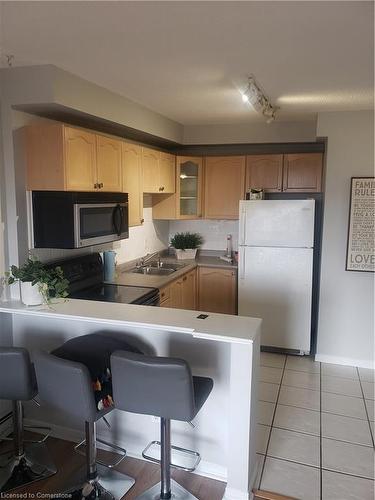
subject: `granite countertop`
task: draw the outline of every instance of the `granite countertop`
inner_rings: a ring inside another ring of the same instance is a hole
[[[237,269],[237,263],[230,263],[220,259],[219,256],[224,252],[206,251],[199,254],[195,260],[178,260],[173,256],[165,255],[161,255],[161,260],[168,262],[175,263],[183,266],[168,276],[146,275],[130,272],[135,267],[136,261],[134,261],[117,266],[117,276],[114,282],[115,284],[125,285],[162,288],[181,276],[197,267],[212,267],[232,269]]]

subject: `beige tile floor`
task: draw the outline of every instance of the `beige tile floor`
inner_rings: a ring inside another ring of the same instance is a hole
[[[320,363],[308,357],[288,356],[270,353],[261,353],[257,449],[259,461],[258,485],[260,489],[291,496],[303,500],[374,500],[374,370]]]

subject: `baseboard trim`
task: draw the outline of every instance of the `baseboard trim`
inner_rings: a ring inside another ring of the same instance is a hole
[[[24,423],[31,426],[47,426],[51,427],[51,436],[60,439],[75,443],[80,442],[83,438],[83,432],[78,431],[78,430],[32,419],[25,418]],[[226,482],[227,478],[227,468],[214,463],[202,460],[194,473],[201,476],[220,481]],[[128,449],[126,443],[117,439],[113,441],[113,444],[123,447],[127,450],[127,456],[145,461],[141,454]],[[101,448],[100,443],[98,443],[98,448]],[[100,433],[98,431],[98,437],[100,437]]]
[[[349,366],[354,366],[362,368],[374,369],[375,365],[375,362],[370,360],[361,360],[350,358],[341,357],[322,354],[315,354],[315,361],[333,364]]]

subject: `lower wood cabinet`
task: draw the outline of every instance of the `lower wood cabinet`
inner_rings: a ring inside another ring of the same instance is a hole
[[[165,307],[221,313],[237,315],[237,271],[233,269],[206,267],[200,267],[181,276],[160,290],[160,306]]]
[[[192,310],[196,310],[197,306],[196,269],[195,269],[178,278],[168,285],[160,290],[160,307],[167,307]]]
[[[231,269],[207,267],[199,267],[198,272],[198,298],[199,310],[211,312],[231,314],[235,315],[237,312],[237,273],[235,269]]]

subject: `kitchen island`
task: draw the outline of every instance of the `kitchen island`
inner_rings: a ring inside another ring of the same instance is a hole
[[[188,361],[194,374],[211,377],[214,381],[214,389],[203,409],[194,421],[195,429],[183,422],[172,422],[172,444],[198,451],[203,458],[196,473],[226,481],[225,500],[247,500],[252,498],[251,492],[257,471],[255,438],[256,434],[256,409],[261,319],[217,314],[209,314],[206,319],[198,319],[200,312],[183,310],[70,299],[66,301],[59,301],[51,306],[24,307],[19,301],[0,302],[0,321],[3,331],[11,329],[14,345],[28,348],[32,356],[36,349],[52,350],[75,336],[96,332],[101,332],[111,336],[125,336],[147,354],[181,357]],[[125,447],[130,455],[140,459],[142,450],[150,440],[158,439],[159,427],[156,419],[146,416],[114,411],[109,416],[111,426],[110,430],[100,422],[98,426],[99,437]],[[26,419],[33,423],[52,425],[55,435],[64,439],[79,441],[83,432],[82,423],[72,420],[48,407],[36,408],[32,405],[26,405]]]

